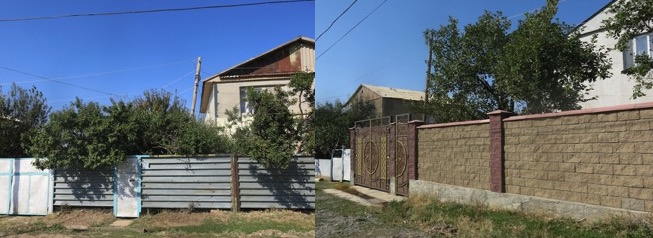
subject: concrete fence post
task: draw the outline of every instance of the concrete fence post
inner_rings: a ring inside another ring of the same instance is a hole
[[[409,180],[414,180],[418,179],[418,167],[417,169],[418,163],[418,131],[417,127],[418,127],[424,124],[424,121],[415,120],[408,123],[408,140],[407,138],[408,158],[407,162],[408,170],[408,176]]]
[[[490,122],[490,129],[489,133],[490,141],[490,189],[492,192],[505,193],[505,181],[504,158],[504,147],[505,141],[503,123],[503,119],[514,114],[511,112],[500,110],[489,112],[488,114]]]
[[[232,203],[232,211],[237,212],[239,212],[241,207],[240,200],[240,189],[239,184],[240,186],[239,175],[239,170],[238,155],[234,154],[231,157],[231,175],[232,199],[231,197]]]
[[[356,138],[355,127],[353,127],[349,129],[350,137],[350,184],[353,185],[355,184],[355,179],[356,173],[355,175],[356,162],[356,158],[358,151],[356,151]]]

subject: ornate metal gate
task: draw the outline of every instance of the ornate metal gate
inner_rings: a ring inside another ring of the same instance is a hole
[[[409,194],[409,181],[411,177],[411,168],[415,162],[414,153],[408,153],[411,149],[411,145],[409,145],[409,138],[411,133],[410,126],[411,114],[398,115],[393,118],[385,117],[360,121],[356,122],[353,136],[354,140],[352,145],[354,153],[353,167],[354,177],[354,184],[406,196]],[[394,119],[394,123],[391,123],[391,119]]]
[[[390,127],[390,117],[384,117],[380,118],[372,119],[356,122],[355,126],[356,140],[355,157],[354,184],[385,191],[389,191],[388,165],[387,163],[389,154],[388,143]]]
[[[404,196],[408,195],[409,189],[408,191],[409,177],[408,168],[409,162],[408,143],[409,127],[408,123],[410,120],[410,114],[405,114],[401,115],[397,115],[395,122],[395,140],[394,157],[394,163],[396,194],[404,195]]]

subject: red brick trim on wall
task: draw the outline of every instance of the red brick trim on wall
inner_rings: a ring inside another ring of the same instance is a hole
[[[504,161],[504,142],[505,144],[503,125],[503,119],[509,117],[513,113],[506,111],[498,110],[489,113],[490,129],[490,190],[494,192],[503,193],[505,192],[505,184]]]

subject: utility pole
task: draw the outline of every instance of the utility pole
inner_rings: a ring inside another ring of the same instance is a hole
[[[191,116],[194,117],[196,101],[198,89],[198,84],[200,79],[201,61],[201,57],[198,57],[194,84],[194,88],[192,102]]]
[[[429,87],[430,85],[429,80],[431,72],[432,60],[431,43],[432,45],[432,34],[433,33],[429,32],[428,41],[428,54],[427,69],[426,80],[425,97],[425,101],[424,99],[425,104],[428,104],[429,96]]]

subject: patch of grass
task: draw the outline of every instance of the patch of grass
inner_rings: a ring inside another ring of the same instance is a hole
[[[295,231],[296,232],[304,232],[312,230],[295,223],[280,222],[269,220],[262,220],[256,219],[247,221],[238,219],[232,219],[226,222],[222,222],[211,219],[206,219],[203,224],[196,226],[179,227],[170,229],[170,231],[176,232],[195,233],[242,233],[249,234],[264,230],[277,230],[283,232]]]
[[[604,222],[596,223],[581,222],[569,219],[555,218],[512,211],[502,210],[495,210],[482,206],[465,205],[453,203],[444,203],[432,200],[425,204],[423,200],[414,205],[415,200],[397,202],[391,202],[385,205],[378,216],[388,223],[411,223],[424,228],[445,224],[455,227],[456,234],[465,237],[539,237],[543,236],[562,237],[653,237],[653,232],[649,224],[639,221],[615,218]]]
[[[337,213],[341,215],[354,215],[361,214],[369,211],[369,209],[354,202],[348,200],[336,198],[329,194],[325,193],[321,190],[316,190],[316,210],[328,210]],[[318,187],[327,188],[333,188],[334,184],[325,182],[318,182]],[[319,219],[319,216],[316,218]]]
[[[42,221],[38,220],[38,221],[23,223],[14,222],[4,223],[0,224],[0,231],[6,235],[16,235],[28,233],[48,233],[62,231],[66,230],[62,225],[57,223],[49,225]]]
[[[316,204],[318,225],[323,225],[319,213],[324,210],[338,214],[343,217],[368,216],[376,221],[370,227],[361,227],[362,231],[357,231],[351,234],[368,234],[377,230],[382,230],[390,228],[405,228],[409,231],[419,230],[425,236],[494,237],[653,237],[653,216],[648,220],[637,220],[617,217],[598,222],[590,222],[554,217],[546,215],[488,208],[482,205],[465,205],[453,203],[440,202],[431,197],[415,196],[409,198],[405,201],[396,201],[390,202],[381,207],[366,207],[322,192],[318,190]],[[320,188],[336,188],[339,184],[327,183],[318,183]]]

